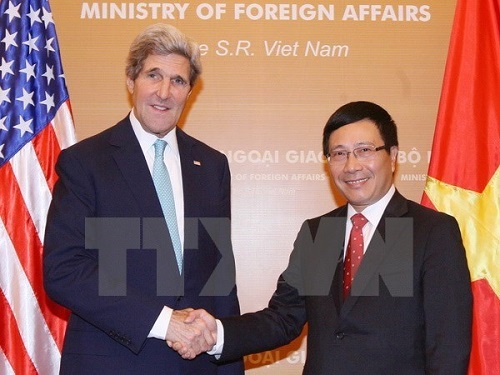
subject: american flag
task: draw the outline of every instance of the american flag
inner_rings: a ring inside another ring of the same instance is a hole
[[[61,349],[68,312],[47,298],[43,288],[42,265],[42,248],[47,213],[56,177],[54,166],[60,150],[76,142],[69,98],[62,69],[55,27],[48,0],[0,0],[0,339],[0,374],[38,374],[45,375],[58,373]]]

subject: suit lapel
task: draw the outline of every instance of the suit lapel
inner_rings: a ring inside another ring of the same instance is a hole
[[[201,213],[200,208],[200,195],[199,193],[201,184],[200,175],[200,171],[203,167],[201,159],[196,156],[196,149],[195,144],[181,129],[177,128],[177,137],[180,156],[183,182],[184,204],[184,214],[185,218],[193,217],[196,218],[200,217]]]
[[[133,131],[130,121],[127,117],[116,126],[110,137],[109,143],[115,148],[113,156],[117,165],[134,196],[137,204],[141,210],[141,216],[146,217],[159,217],[163,216],[161,206],[159,202],[149,169],[137,139]]]
[[[335,306],[337,314],[340,314],[343,302],[342,294],[343,284],[343,251],[340,251],[339,257],[337,261],[334,275],[331,288],[331,295],[334,301]],[[334,216],[347,220],[347,206],[342,206],[335,212]],[[342,243],[344,242],[345,234],[345,220],[343,224],[342,239]]]
[[[185,246],[184,257],[184,275],[193,275],[193,263],[192,258],[197,252],[188,250],[192,247],[197,248],[199,244],[190,244],[190,240],[199,237],[192,233],[198,233],[198,221],[194,221],[202,216],[201,203],[201,181],[200,172],[203,167],[201,158],[196,155],[196,146],[194,141],[185,133],[181,129],[177,128],[177,137],[180,156],[183,183],[184,205],[184,213],[185,227],[184,242]]]
[[[334,301],[336,310],[338,316],[340,312],[343,304],[343,264],[344,266],[343,257],[343,252],[341,252],[338,260],[332,284],[332,294]]]
[[[407,211],[407,201],[397,190],[389,203],[378,225],[375,233],[367,249],[357,274],[352,285],[352,295],[346,299],[342,306],[341,315],[346,316],[358,299],[360,295],[372,295],[366,291],[369,286],[374,286],[369,283],[379,282],[376,276],[380,274],[382,265],[388,254],[392,251],[397,251],[397,248],[384,246],[386,218],[402,217]]]

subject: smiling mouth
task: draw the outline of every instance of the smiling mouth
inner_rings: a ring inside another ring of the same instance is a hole
[[[344,182],[348,185],[355,185],[363,183],[367,181],[369,179],[367,178],[361,178],[363,179],[359,179],[346,181]]]
[[[156,105],[152,105],[153,108],[160,111],[165,111],[169,110],[169,107],[165,106]]]

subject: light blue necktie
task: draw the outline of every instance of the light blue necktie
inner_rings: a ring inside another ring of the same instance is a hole
[[[164,153],[167,143],[164,141],[159,139],[154,142],[155,156],[153,166],[153,180],[170,234],[179,270],[182,274],[183,264],[183,258],[176,215],[175,205],[172,187],[168,171],[164,162]]]

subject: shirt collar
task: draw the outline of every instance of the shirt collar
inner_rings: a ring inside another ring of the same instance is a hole
[[[156,140],[159,139],[156,135],[146,132],[134,114],[134,111],[132,110],[129,115],[129,119],[132,125],[133,130],[139,142],[141,148],[144,154],[148,153]],[[179,157],[179,151],[177,139],[176,134],[176,127],[175,127],[169,132],[161,139],[166,141],[172,152],[177,157]]]
[[[372,225],[377,226],[389,202],[393,196],[395,192],[395,186],[392,184],[390,188],[387,192],[382,198],[373,204],[367,207],[361,212]],[[350,218],[357,213],[353,207],[348,203],[348,208],[347,217]]]

